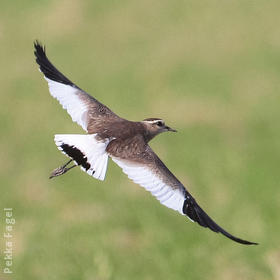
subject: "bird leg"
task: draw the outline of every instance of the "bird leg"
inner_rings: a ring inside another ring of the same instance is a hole
[[[71,169],[76,166],[78,165],[74,165],[68,168],[66,166],[70,164],[73,160],[72,159],[70,160],[65,164],[63,166],[59,167],[52,171],[51,175],[50,175],[49,179],[53,179],[51,178],[56,177],[64,174]]]

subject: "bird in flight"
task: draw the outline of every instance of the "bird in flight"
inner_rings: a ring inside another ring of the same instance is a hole
[[[34,44],[36,61],[48,84],[51,95],[59,101],[63,108],[67,110],[73,121],[78,123],[88,133],[84,135],[74,134],[57,134],[54,139],[58,149],[71,159],[66,164],[53,171],[50,178],[62,175],[76,166],[80,166],[82,170],[97,179],[104,180],[109,156],[121,168],[126,175],[136,183],[143,187],[159,200],[162,204],[186,216],[192,221],[215,232],[220,233],[236,242],[247,245],[258,244],[235,237],[222,228],[209,217],[183,185],[165,165],[149,146],[149,141],[159,134],[165,132],[177,132],[165,124],[161,118],[148,118],[138,122],[130,121],[120,117],[113,112],[106,106],[84,91],[62,74],[48,59],[45,48],[36,40]],[[68,168],[71,162],[75,164]]]

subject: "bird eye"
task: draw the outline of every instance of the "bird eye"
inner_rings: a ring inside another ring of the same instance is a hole
[[[157,126],[162,127],[163,126],[163,122],[162,121],[158,121],[157,124]]]

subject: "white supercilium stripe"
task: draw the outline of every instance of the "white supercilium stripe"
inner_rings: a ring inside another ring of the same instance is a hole
[[[145,188],[146,190],[151,192],[153,196],[155,196],[161,203],[167,207],[177,211],[181,214],[183,214],[182,210],[185,198],[183,192],[178,188],[175,189],[165,183],[155,174],[151,171],[148,167],[131,164],[127,161],[121,160],[122,159],[112,157],[112,160],[120,166],[125,174],[136,183]]]

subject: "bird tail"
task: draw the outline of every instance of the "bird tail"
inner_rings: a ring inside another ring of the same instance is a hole
[[[107,168],[108,159],[108,155],[106,152],[106,148],[110,140],[102,141],[96,139],[96,134],[87,135],[65,134],[56,134],[54,140],[57,146],[60,151],[65,154],[73,160],[75,164],[80,166],[82,170],[86,172],[91,176],[95,178],[100,180],[104,180]]]

